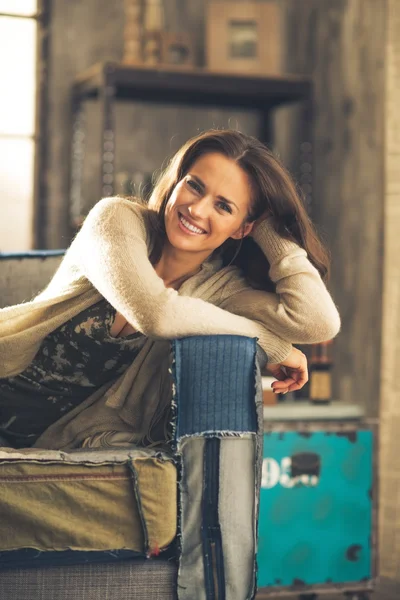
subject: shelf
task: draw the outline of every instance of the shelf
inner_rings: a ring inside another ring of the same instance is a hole
[[[312,79],[293,75],[277,76],[251,76],[220,73],[198,68],[194,69],[152,68],[109,62],[97,64],[77,77],[73,86],[73,99],[78,100],[96,97],[104,86],[112,86],[116,98],[128,100],[136,99],[162,103],[181,103],[197,105],[218,105],[259,109],[271,108],[280,104],[306,100],[312,97]]]
[[[295,402],[282,402],[276,405],[266,406],[263,409],[264,422],[299,421],[344,421],[359,420],[365,418],[365,413],[364,409],[361,405],[346,403],[339,401],[334,401],[327,405],[319,405],[299,401]]]

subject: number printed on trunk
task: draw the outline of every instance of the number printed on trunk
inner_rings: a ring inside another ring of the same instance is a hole
[[[315,475],[310,475],[304,474],[293,478],[291,475],[292,462],[291,457],[285,457],[279,462],[273,458],[264,458],[262,466],[262,476],[261,487],[265,489],[269,489],[279,485],[286,488],[290,488],[302,486],[313,487],[318,486],[319,478]]]

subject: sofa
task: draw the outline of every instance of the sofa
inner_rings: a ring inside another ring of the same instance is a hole
[[[173,391],[172,443],[161,450],[126,447],[103,450],[60,452],[47,450],[0,448],[0,485],[3,489],[0,502],[0,597],[9,600],[125,600],[134,598],[138,600],[250,600],[256,593],[257,526],[262,454],[262,401],[260,365],[263,359],[255,340],[236,336],[195,336],[171,341],[171,384]],[[64,255],[61,250],[0,255],[0,308],[28,300],[45,287]]]

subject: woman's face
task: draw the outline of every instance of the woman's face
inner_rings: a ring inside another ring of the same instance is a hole
[[[253,225],[248,223],[243,224],[247,218],[250,208],[250,184],[247,174],[232,160],[219,153],[211,153],[202,156],[193,164],[189,171],[175,187],[166,206],[165,215],[165,226],[169,243],[176,249],[181,251],[198,253],[203,260],[229,238],[239,239],[250,232]]]

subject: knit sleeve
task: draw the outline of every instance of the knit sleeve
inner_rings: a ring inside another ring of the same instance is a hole
[[[147,336],[158,339],[169,339],[186,336],[227,334],[256,337],[268,356],[269,362],[280,362],[286,358],[291,350],[291,344],[252,319],[233,314],[202,299],[179,295],[177,291],[166,287],[149,261],[147,244],[148,238],[142,211],[146,209],[121,198],[107,198],[98,202],[88,215],[71,248],[76,263],[82,273],[111,305],[126,318],[133,327]]]
[[[281,337],[294,343],[316,343],[334,338],[340,329],[340,317],[334,302],[317,270],[308,259],[306,251],[294,242],[283,238],[276,233],[270,220],[266,219],[258,225],[253,234],[253,238],[263,251],[270,264],[269,276],[276,285],[276,294],[242,288],[238,297],[227,298],[223,305],[228,310],[236,311],[245,306],[255,319],[259,320]],[[238,314],[245,314],[242,309]]]

